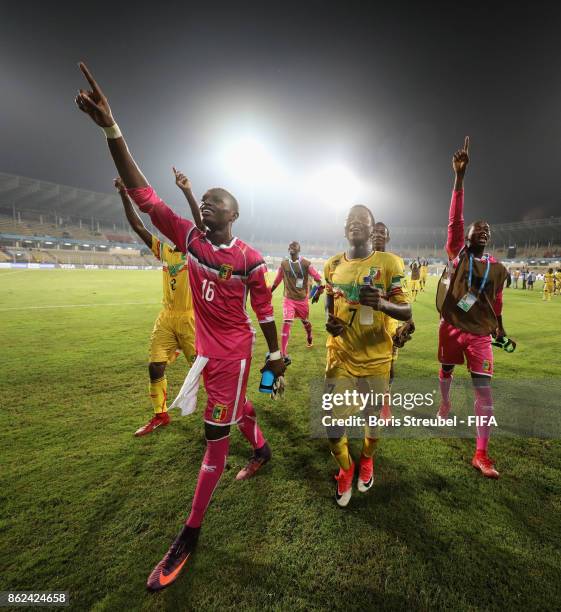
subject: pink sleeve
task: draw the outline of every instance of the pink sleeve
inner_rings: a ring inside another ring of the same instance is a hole
[[[282,266],[280,266],[277,272],[276,276],[274,280],[273,285],[275,287],[279,285],[283,278],[283,271]]]
[[[308,268],[308,273],[313,277],[315,281],[320,282],[321,282],[321,277],[315,268],[311,265]]]
[[[266,264],[262,261],[258,261],[250,271],[248,275],[248,285],[250,293],[251,306],[256,314],[260,324],[274,321],[274,316],[272,304],[272,298],[271,289],[267,286],[265,274],[266,274]]]
[[[186,238],[189,233],[195,226],[193,222],[181,217],[171,210],[157,194],[151,186],[137,188],[127,189],[127,192],[142,212],[148,213],[154,225],[184,253],[186,252]]]
[[[458,191],[453,191],[450,205],[448,231],[446,246],[447,253],[450,260],[454,259],[459,253],[464,245],[464,222],[463,213],[464,193],[462,189]]]

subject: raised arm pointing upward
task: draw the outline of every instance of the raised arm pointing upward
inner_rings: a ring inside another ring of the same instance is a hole
[[[221,188],[210,189],[203,195],[199,219],[195,213],[197,225],[173,212],[157,195],[136,164],[116,123],[106,97],[86,66],[80,63],[80,68],[92,89],[88,91],[81,90],[76,97],[77,106],[105,131],[110,152],[128,193],[142,211],[149,214],[154,225],[187,255],[195,316],[197,358],[174,405],[179,405],[185,413],[196,409],[196,390],[201,374],[208,394],[204,416],[207,445],[190,514],[183,529],[164,557],[149,576],[147,584],[150,590],[160,590],[174,581],[195,548],[203,518],[222,473],[228,456],[230,426],[236,424],[253,448],[254,453],[247,466],[238,473],[237,479],[245,479],[254,475],[271,457],[271,451],[258,424],[253,404],[245,397],[255,333],[245,308],[248,293],[269,349],[268,368],[275,373],[280,387],[285,366],[279,350],[270,292],[265,279],[266,265],[261,255],[255,249],[232,235],[232,226],[239,215],[238,202],[232,194]],[[198,206],[188,197],[192,212]],[[181,184],[179,173],[175,172],[176,178]]]

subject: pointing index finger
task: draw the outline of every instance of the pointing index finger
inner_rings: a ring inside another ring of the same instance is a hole
[[[101,90],[99,86],[93,77],[86,65],[81,61],[79,65],[81,71],[85,77],[95,93],[99,95],[103,95]]]
[[[469,136],[466,136],[465,139],[464,146],[463,148],[464,152],[469,153],[469,147],[470,141]]]

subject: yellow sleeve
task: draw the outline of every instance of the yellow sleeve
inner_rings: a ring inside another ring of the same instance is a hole
[[[325,265],[324,266],[324,277],[326,285],[326,293],[332,295],[331,272],[331,259],[328,259]]]
[[[152,239],[151,250],[154,255],[158,260],[162,261],[162,255],[161,251],[162,247],[162,243],[161,242],[156,235],[152,235]]]
[[[386,274],[386,286],[389,299],[392,303],[408,303],[407,297],[403,290],[404,272],[404,264],[402,259],[398,257],[393,257],[390,264],[387,269]]]

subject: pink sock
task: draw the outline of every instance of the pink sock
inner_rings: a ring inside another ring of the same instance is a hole
[[[192,504],[191,512],[185,524],[190,527],[200,527],[214,491],[224,470],[229,449],[229,435],[217,440],[207,440],[207,446],[199,474],[198,480]]]
[[[493,406],[492,395],[490,386],[481,386],[477,387],[474,387],[475,398],[474,407],[475,413],[477,417],[485,417],[490,418],[493,414]],[[476,450],[486,454],[490,435],[490,424],[483,424],[477,427]]]
[[[284,320],[283,323],[281,337],[281,351],[283,356],[287,356],[287,349],[290,333],[292,321],[288,321]]]
[[[252,403],[246,400],[245,406],[242,419],[238,423],[238,428],[254,449],[261,448],[265,443],[265,439],[261,430],[257,422],[256,415]]]
[[[306,332],[308,344],[312,342],[312,327],[311,322],[307,320],[303,320],[302,322]]]
[[[448,405],[450,402],[450,390],[453,378],[452,371],[446,371],[441,368],[439,372],[439,383],[442,401],[444,403]]]

